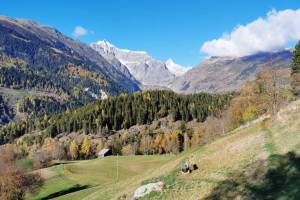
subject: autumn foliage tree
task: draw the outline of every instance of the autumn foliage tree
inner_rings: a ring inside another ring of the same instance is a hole
[[[83,157],[86,158],[89,156],[90,156],[91,152],[91,147],[90,142],[87,135],[86,137],[85,135],[83,142],[81,146],[81,148],[80,152]]]
[[[259,89],[260,99],[259,103],[264,106],[265,111],[272,113],[270,114],[275,114],[279,109],[281,105],[290,99],[291,99],[292,94],[291,94],[290,90],[287,89],[286,84],[287,86],[285,78],[286,79],[281,70],[271,69],[267,69],[263,70],[258,73],[255,81],[258,86]]]
[[[161,133],[157,133],[159,134],[156,134],[154,141],[154,145],[155,153],[160,154],[164,152],[165,144],[163,136]]]
[[[152,148],[153,144],[153,141],[151,136],[147,133],[145,135],[144,133],[141,137],[140,144],[140,148],[139,148],[141,153],[146,155],[147,154],[152,154],[153,152]]]
[[[188,150],[191,146],[191,141],[189,136],[187,132],[185,132],[184,135],[184,150]]]
[[[136,149],[135,149],[133,144],[128,144],[122,147],[122,155],[135,155],[136,151]]]
[[[7,200],[16,200],[23,199],[26,193],[28,192],[32,193],[36,192],[38,188],[42,185],[43,181],[39,174],[29,173],[22,168],[23,167],[16,165],[18,157],[14,151],[13,153],[11,148],[2,147],[0,151],[0,199]]]
[[[72,140],[72,141],[69,146],[69,153],[72,159],[74,160],[78,158],[78,152],[79,148],[75,140]]]

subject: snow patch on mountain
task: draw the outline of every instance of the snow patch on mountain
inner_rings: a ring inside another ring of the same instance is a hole
[[[101,88],[100,90],[100,94],[98,95],[91,91],[90,92],[90,88],[86,87],[88,88],[84,88],[84,91],[89,93],[93,98],[98,99],[99,99],[99,96],[101,100],[107,99],[108,97],[108,96],[105,91],[104,92]]]
[[[148,56],[147,52],[143,51],[133,51],[126,49],[122,49],[115,46],[108,41],[106,40],[100,40],[100,41],[92,43],[91,44],[92,47],[96,50],[101,53],[101,52],[109,54],[114,54],[114,55],[118,52],[131,53],[143,55],[146,56],[144,55]]]
[[[165,87],[169,85],[174,80],[176,76],[171,72],[169,70],[164,62],[153,58],[145,51],[133,51],[126,49],[122,49],[115,46],[105,40],[95,42],[91,44],[91,47],[97,51],[106,58],[113,57],[119,60],[119,62],[126,66],[131,74],[133,75],[135,79],[139,81],[143,86],[156,87]]]
[[[170,57],[166,62],[166,66],[170,72],[176,76],[181,76],[186,73],[189,69],[193,68],[191,67],[184,67],[180,65],[175,63]]]

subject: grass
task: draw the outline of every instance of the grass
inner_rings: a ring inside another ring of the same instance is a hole
[[[0,93],[2,93],[8,95],[13,96],[19,99],[20,98],[31,95],[34,96],[52,96],[58,98],[59,98],[56,94],[52,93],[45,92],[34,90],[20,89],[16,89],[10,88],[0,87]]]
[[[54,197],[55,195],[62,194],[64,195],[59,195],[59,199],[80,199],[94,191],[102,191],[105,193],[106,188],[110,188],[113,190],[117,190],[117,182],[123,182],[139,174],[147,173],[147,171],[162,165],[171,160],[174,156],[131,156],[117,157],[114,156],[92,160],[73,162],[58,165],[45,169],[41,171],[42,176],[47,177],[45,184],[38,193],[36,196],[29,196],[26,198],[31,200],[38,199],[46,199],[50,196]],[[119,167],[117,173],[117,162]]]
[[[33,165],[33,161],[32,160],[27,158],[22,158],[24,159],[18,160],[18,164],[24,168],[27,169],[32,169]]]
[[[10,88],[0,87],[0,94],[6,95],[9,96],[10,99],[9,102],[11,106],[15,106],[18,100],[28,96],[35,96],[39,97],[46,96],[53,97],[57,99],[59,99],[61,98],[57,95],[53,93],[44,92],[35,90],[20,89],[16,89]]]
[[[292,151],[300,154],[300,105],[299,110],[291,112],[283,112],[282,117],[289,120],[261,121],[225,134],[212,143],[187,151],[175,156],[129,156],[119,157],[119,177],[116,172],[117,158],[113,157],[84,161],[72,162],[43,169],[41,173],[47,178],[44,186],[37,195],[26,198],[29,199],[46,199],[50,197],[57,199],[87,200],[110,199],[131,199],[133,193],[138,186],[151,182],[162,181],[166,184],[166,188],[161,192],[153,192],[143,198],[143,200],[164,199],[181,199],[185,200],[194,199],[218,199],[221,195],[222,199],[295,199],[299,198],[300,176],[300,158],[287,152]],[[187,157],[195,163],[200,168],[187,175],[179,174],[179,166]]]

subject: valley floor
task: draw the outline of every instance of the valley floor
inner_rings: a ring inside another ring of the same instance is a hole
[[[300,184],[295,177],[300,178],[300,165],[297,159],[287,152],[294,152],[296,156],[300,153],[300,101],[296,101],[286,108],[280,111],[274,120],[268,118],[259,120],[249,125],[225,134],[215,141],[207,145],[184,152],[178,155],[146,156],[113,156],[100,159],[62,163],[39,171],[46,180],[44,185],[36,196],[27,197],[28,200],[39,199],[84,199],[88,200],[99,199],[131,199],[136,188],[145,183],[161,180],[165,182],[166,188],[162,193],[152,193],[142,199],[213,199],[222,194],[222,199],[231,199],[235,198],[252,199],[255,192],[256,197],[269,193],[264,199],[269,199],[273,197],[280,199],[295,199],[300,196],[299,188]],[[274,188],[264,188],[264,180],[257,182],[255,176],[250,175],[257,173],[258,177],[262,171],[267,173],[269,169],[284,175],[282,179],[286,180],[284,184],[278,185]],[[200,168],[185,176],[179,172],[179,165],[188,158]],[[280,162],[287,155],[291,162]],[[285,174],[286,169],[291,178]]]

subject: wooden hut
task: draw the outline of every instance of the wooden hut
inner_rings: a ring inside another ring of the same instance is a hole
[[[112,155],[112,151],[109,149],[103,149],[99,151],[98,156],[99,157],[104,157]]]

